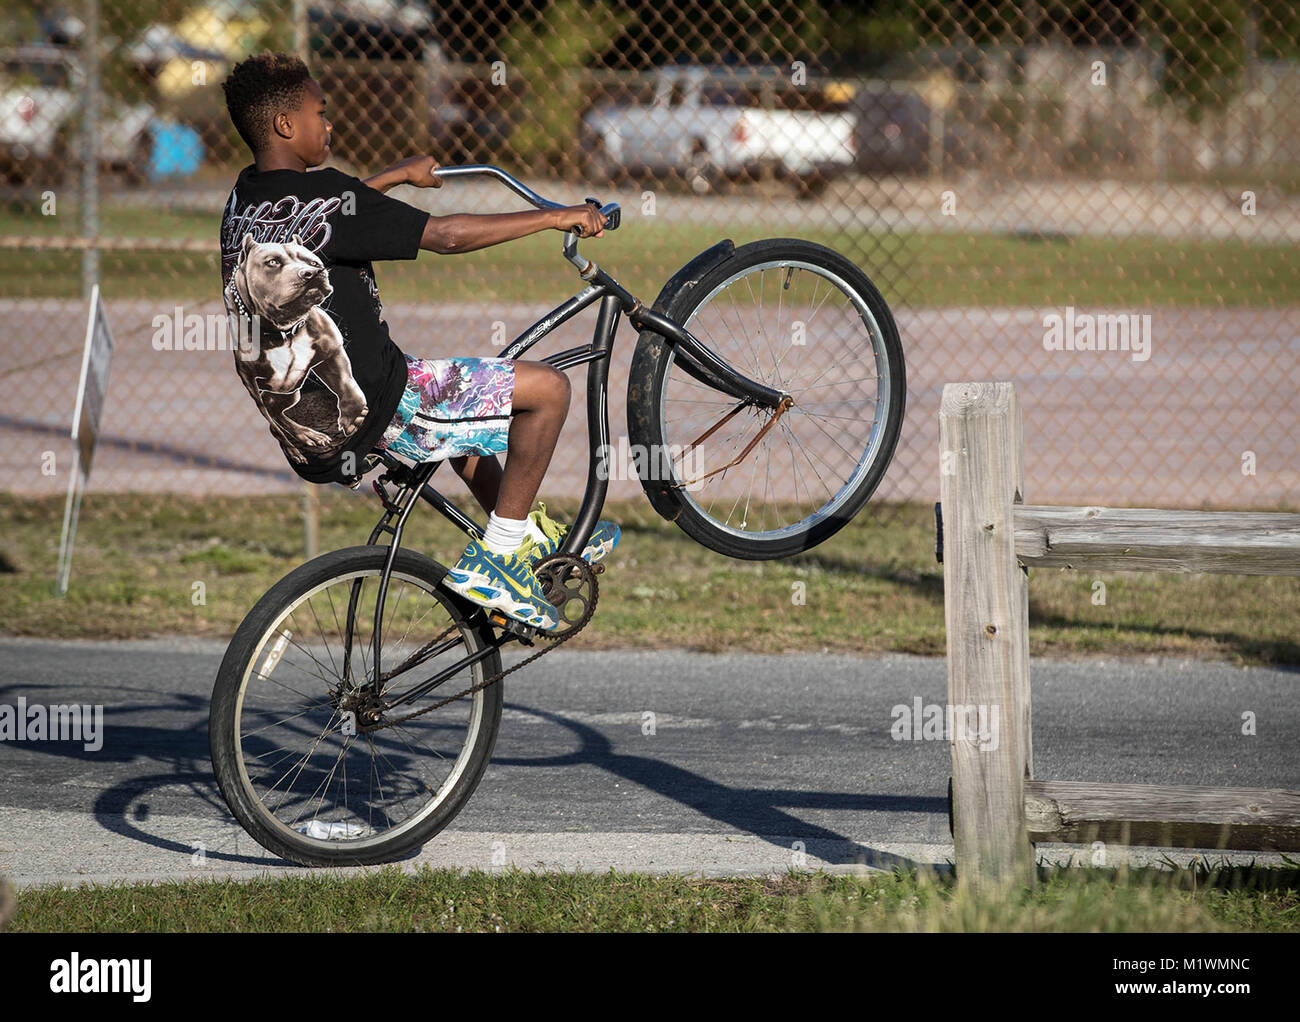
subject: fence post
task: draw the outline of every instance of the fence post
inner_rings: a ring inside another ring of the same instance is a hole
[[[316,557],[319,553],[319,498],[316,484],[303,480],[300,484],[302,496],[302,508],[304,531],[304,547],[305,559],[310,560]]]
[[[89,243],[82,253],[82,283],[83,297],[89,300],[95,285],[100,283],[100,263],[97,245],[99,232],[100,119],[102,115],[102,71],[100,57],[100,0],[84,0],[83,13],[85,18],[81,59],[84,77],[82,85],[83,93],[81,149],[81,234]]]
[[[1029,674],[1027,577],[1015,557],[1013,503],[1023,503],[1023,453],[1019,405],[1011,383],[957,383],[944,387],[940,419],[940,487],[944,534],[944,580],[950,737],[953,778],[953,822],[958,883],[966,888],[1015,883],[1032,884],[1035,878],[1034,853],[1025,822],[1024,781],[1032,775]],[[990,727],[974,728],[981,719]]]
[[[291,8],[293,27],[293,46],[295,55],[310,65],[310,30],[306,0],[292,0]]]
[[[301,495],[301,505],[303,525],[304,556],[307,561],[313,559],[319,554],[319,500],[315,484],[302,479],[299,484]],[[306,63],[311,64],[310,29],[306,0],[292,0],[293,44],[295,54]]]

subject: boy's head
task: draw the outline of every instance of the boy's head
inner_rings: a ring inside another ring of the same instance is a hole
[[[303,61],[294,56],[280,53],[264,53],[237,63],[223,83],[228,110],[235,128],[257,159],[270,155],[295,157],[307,167],[319,166],[328,156],[332,128],[325,114],[324,95]]]

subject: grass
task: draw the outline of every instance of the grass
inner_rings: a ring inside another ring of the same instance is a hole
[[[423,869],[413,874],[391,867],[358,875],[172,882],[162,884],[34,888],[19,892],[10,932],[752,932],[781,931],[944,932],[1295,932],[1300,929],[1300,874],[1294,869],[1217,869],[1201,866],[1177,870],[1046,870],[1036,888],[982,896],[957,890],[950,878],[909,870],[863,877],[807,873],[744,879],[699,879],[619,873],[548,874],[509,870],[488,872]]]
[[[1257,245],[1239,241],[1174,241],[1151,238],[1081,238],[1053,241],[984,234],[875,232],[867,230],[784,229],[736,224],[657,223],[645,219],[584,248],[647,302],[674,271],[697,253],[725,236],[741,243],[777,234],[793,234],[834,247],[861,265],[893,306],[1058,306],[1064,304],[1144,308],[1159,306],[1266,306],[1300,304],[1300,264],[1294,245]],[[581,285],[570,266],[559,257],[559,237],[547,231],[500,248],[464,254],[447,261],[424,253],[418,262],[386,262],[376,271],[385,302],[520,301],[556,304]],[[170,301],[214,301],[218,296],[219,265],[215,253],[102,252],[101,273],[106,298],[164,298]],[[0,250],[0,297],[80,297],[81,253]],[[101,216],[103,236],[216,239],[216,218],[209,214],[135,209],[107,204]],[[0,207],[0,234],[48,236],[75,230],[75,217],[65,210],[57,218]]]
[[[609,503],[603,515],[621,524],[624,540],[606,562],[597,615],[568,649],[684,647],[702,651],[886,653],[942,655],[945,647],[942,570],[934,558],[932,509],[920,504],[870,506],[831,541],[782,562],[731,561],[700,546],[638,501]],[[0,630],[11,635],[107,639],[181,634],[227,639],[258,596],[302,560],[302,525],[298,500],[272,497],[221,500],[163,495],[90,495],[83,504],[69,594],[60,600],[53,592],[63,506],[62,498],[23,498],[0,493]],[[1095,576],[1064,570],[1036,570],[1030,583],[1030,640],[1034,655],[1187,656],[1254,664],[1300,663],[1300,578],[1126,573],[1105,574],[1105,604],[1093,604]],[[320,542],[322,551],[363,542],[378,516],[378,502],[335,489],[321,491]],[[424,507],[409,522],[405,543],[445,564],[454,562],[465,544],[464,534]],[[578,503],[544,498],[552,515],[571,522]],[[458,481],[445,491],[467,511],[472,503]]]

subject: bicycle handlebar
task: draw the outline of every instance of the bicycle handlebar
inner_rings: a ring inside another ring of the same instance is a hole
[[[537,208],[548,209],[564,208],[563,204],[546,199],[498,167],[484,164],[467,164],[454,166],[439,167],[435,174],[441,178],[450,178],[479,175],[492,176]]]
[[[436,175],[442,179],[472,176],[488,176],[494,178],[535,207],[541,209],[563,209],[565,205],[545,198],[500,168],[493,165],[481,164],[468,164],[437,168]],[[621,223],[621,209],[618,203],[601,204],[597,199],[587,198],[587,202],[595,205],[606,219],[605,230],[616,231]],[[566,231],[564,250],[566,257],[580,267],[586,265],[585,261],[579,262],[572,253],[576,251],[576,235]]]

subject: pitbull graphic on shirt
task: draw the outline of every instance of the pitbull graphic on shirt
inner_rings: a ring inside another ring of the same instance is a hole
[[[238,374],[290,460],[301,464],[337,450],[362,425],[368,410],[366,396],[356,382],[339,328],[321,306],[333,292],[324,264],[303,242],[298,234],[283,242],[260,242],[251,231],[244,233],[237,262],[224,293],[228,312],[257,320],[258,344],[247,350],[236,348],[235,355]],[[290,417],[309,375],[324,384],[337,400],[336,428],[327,431],[307,426]]]

